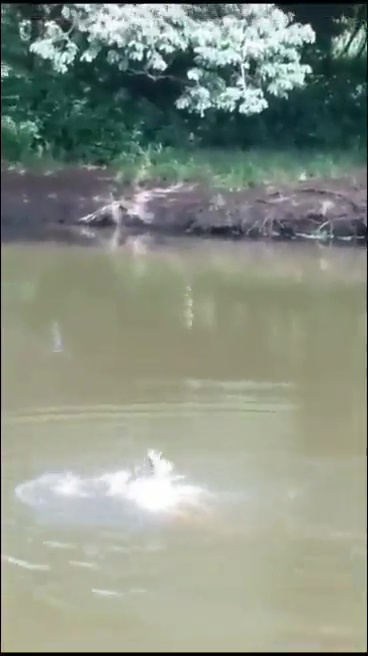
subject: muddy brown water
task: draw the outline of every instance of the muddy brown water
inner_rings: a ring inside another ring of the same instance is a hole
[[[363,251],[167,240],[159,245],[148,238],[132,238],[120,246],[102,238],[88,247],[55,242],[3,243],[1,271],[2,307],[2,647],[4,651],[207,651],[346,651],[366,649],[366,255]],[[86,476],[113,471],[139,459],[149,447],[162,449],[184,475],[213,493],[210,512],[186,516],[185,521],[162,522],[143,516],[131,524],[124,513],[97,503],[70,507],[71,513],[40,516],[35,506],[23,504],[14,493],[19,484],[51,472],[69,470]]]

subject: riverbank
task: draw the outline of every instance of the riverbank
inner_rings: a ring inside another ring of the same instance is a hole
[[[150,163],[145,172],[137,167],[128,174],[128,163],[110,168],[74,166],[34,166],[23,168],[2,162],[2,187],[1,210],[3,235],[9,230],[18,234],[51,226],[92,226],[97,227],[118,225],[127,231],[150,232],[179,235],[213,236],[236,239],[257,239],[337,241],[354,244],[365,244],[367,240],[367,166],[357,163],[346,170],[342,161],[324,161],[316,156],[308,161],[300,157],[298,165],[280,154],[264,161],[244,152],[233,170],[227,168],[231,162],[214,154],[212,164],[210,158],[202,161],[194,157],[179,165],[178,160],[172,160],[171,175],[165,173],[162,162]],[[268,161],[268,170],[263,164]]]

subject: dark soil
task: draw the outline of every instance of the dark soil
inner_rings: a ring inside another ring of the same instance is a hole
[[[120,225],[121,230],[183,235],[214,236],[236,239],[303,240],[337,241],[355,244],[367,244],[367,173],[365,168],[353,176],[334,180],[309,180],[287,185],[265,185],[230,192],[197,184],[157,185],[136,188],[117,183],[114,172],[95,168],[68,168],[47,174],[13,170],[3,164],[1,187],[1,219],[2,233],[28,234],[52,226],[90,226]]]

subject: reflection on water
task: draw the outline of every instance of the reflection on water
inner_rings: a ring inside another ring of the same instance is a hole
[[[5,245],[2,250],[2,554],[3,650],[47,651],[206,650],[336,651],[363,650],[366,644],[366,265],[364,252],[186,242],[158,244],[136,238],[120,248],[65,246],[59,244]],[[14,493],[24,482],[71,471],[78,481],[112,481],[115,473],[130,470],[148,448],[161,449],[197,489],[212,492],[207,504],[162,519],[160,513],[134,512],[128,501],[105,495],[75,499],[72,505],[60,494],[55,506],[34,487],[31,505]]]

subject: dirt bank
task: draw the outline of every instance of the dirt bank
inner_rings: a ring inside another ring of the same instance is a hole
[[[300,240],[305,239],[332,240],[354,244],[367,244],[367,169],[356,172],[352,177],[332,180],[311,179],[287,185],[266,184],[242,190],[212,189],[201,184],[153,185],[136,187],[119,184],[113,172],[95,168],[70,168],[44,174],[27,171],[17,171],[3,165],[1,187],[1,219],[2,231],[10,230],[19,234],[52,225],[76,226],[92,225],[97,227],[118,224],[123,229],[136,231],[160,232],[168,234],[207,235],[238,239],[261,239]]]

